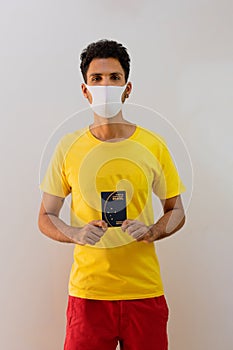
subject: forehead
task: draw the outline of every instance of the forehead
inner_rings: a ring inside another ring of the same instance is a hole
[[[117,59],[113,58],[96,58],[92,60],[90,64],[87,72],[87,76],[88,76],[95,73],[98,74],[110,74],[114,72],[118,72],[124,74],[124,71],[120,63]]]

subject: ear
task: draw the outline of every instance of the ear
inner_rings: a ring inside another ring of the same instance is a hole
[[[89,103],[92,103],[92,97],[89,91],[88,90],[87,86],[85,85],[87,84],[82,83],[81,86],[82,91],[83,95],[87,100],[88,98]]]
[[[127,94],[126,98],[128,98],[132,90],[132,83],[130,82],[128,82],[126,88],[126,96]]]
[[[83,94],[85,98],[88,98],[88,94],[86,85],[83,83],[81,85],[81,89]]]
[[[129,96],[132,90],[132,83],[130,82],[128,82],[126,86],[126,88],[124,92],[124,95],[122,97],[122,102],[124,103],[127,98],[129,98]]]

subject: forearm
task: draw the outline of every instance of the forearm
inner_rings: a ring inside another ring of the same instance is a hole
[[[72,227],[68,225],[58,217],[54,215],[50,214],[43,214],[39,216],[38,226],[42,233],[43,233],[50,238],[57,241],[67,243],[75,243],[70,237],[70,232],[72,229]]]
[[[165,213],[155,224],[150,226],[150,230],[153,235],[154,239],[155,240],[159,240],[167,237],[173,234],[179,230],[181,229],[185,222],[185,215],[183,210],[181,209],[174,209]]]

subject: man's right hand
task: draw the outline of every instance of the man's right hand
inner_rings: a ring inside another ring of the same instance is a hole
[[[101,238],[107,230],[108,227],[106,222],[102,220],[93,220],[81,228],[74,227],[70,227],[67,231],[67,236],[72,239],[74,243],[82,245],[88,244],[90,245],[94,245],[98,242],[99,242]]]
[[[38,220],[38,224],[41,231],[43,233],[50,238],[61,242],[72,243],[83,245],[87,244],[94,245],[99,241],[106,231],[108,227],[106,222],[102,220],[95,220],[90,222],[81,228],[75,227],[68,225],[60,219],[59,214],[64,202],[64,198],[53,195],[47,193],[43,193],[43,196],[39,215]]]

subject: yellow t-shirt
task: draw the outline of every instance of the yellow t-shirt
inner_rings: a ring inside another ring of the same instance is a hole
[[[124,191],[126,200],[127,218],[143,222],[147,225],[152,225],[154,221],[152,202],[152,191],[161,199],[174,197],[183,192],[184,188],[165,143],[158,135],[144,128],[137,126],[132,136],[122,141],[116,142],[104,142],[96,139],[91,133],[88,127],[63,137],[59,143],[40,187],[45,192],[61,197],[65,197],[71,193],[71,226],[81,227],[93,220],[102,220],[102,209],[101,192]],[[159,265],[154,245],[136,241],[118,227],[109,227],[105,234],[95,246],[85,245],[75,245],[74,254],[74,260],[71,271],[69,285],[69,295],[83,298],[105,300],[120,300],[145,298],[163,295],[163,289]]]

